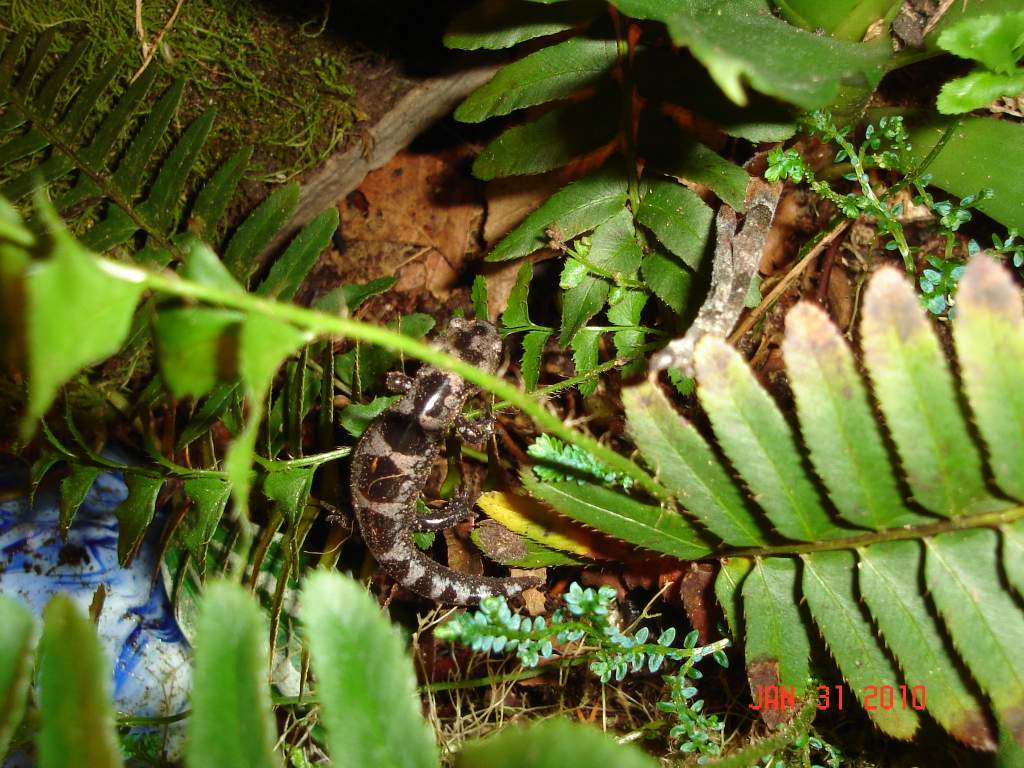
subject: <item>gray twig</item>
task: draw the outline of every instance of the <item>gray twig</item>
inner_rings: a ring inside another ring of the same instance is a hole
[[[652,357],[649,368],[651,375],[668,368],[676,368],[693,377],[693,351],[698,341],[707,333],[726,337],[735,325],[744,307],[744,300],[758,268],[782,188],[780,183],[771,184],[753,176],[746,190],[746,215],[742,226],[737,233],[737,212],[724,203],[720,208],[716,217],[716,243],[709,293],[696,318],[683,337],[673,340],[660,352]]]

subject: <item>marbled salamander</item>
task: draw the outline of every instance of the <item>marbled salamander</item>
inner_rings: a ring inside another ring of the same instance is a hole
[[[431,515],[417,515],[416,503],[426,483],[442,443],[453,423],[462,438],[474,443],[491,434],[492,422],[464,422],[461,411],[467,399],[477,392],[477,388],[454,373],[424,365],[412,379],[402,374],[389,374],[388,387],[405,395],[372,422],[356,447],[351,462],[351,498],[364,540],[381,568],[398,583],[419,594],[444,603],[466,605],[494,595],[513,596],[538,582],[527,578],[479,577],[454,571],[431,560],[412,543],[413,530],[438,530],[450,527],[471,515],[473,506],[463,493]],[[440,341],[440,348],[490,373],[497,371],[502,355],[502,341],[495,328],[488,323],[455,317]]]

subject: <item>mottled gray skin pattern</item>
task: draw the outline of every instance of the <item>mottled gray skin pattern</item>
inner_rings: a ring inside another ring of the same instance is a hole
[[[465,497],[452,502],[447,510],[427,520],[418,516],[415,507],[449,429],[460,420],[465,401],[478,391],[476,387],[455,374],[430,366],[423,366],[412,379],[397,377],[390,382],[405,395],[377,418],[366,431],[355,450],[351,464],[351,489],[353,506],[365,542],[382,569],[401,585],[423,596],[447,604],[472,605],[489,596],[512,596],[537,583],[533,579],[478,577],[451,570],[431,560],[412,543],[413,530],[435,530],[451,526],[470,515],[472,506]],[[440,348],[489,373],[497,371],[502,355],[502,342],[495,328],[487,322],[453,318],[439,343]],[[480,425],[460,424],[463,433],[485,436],[490,430]]]

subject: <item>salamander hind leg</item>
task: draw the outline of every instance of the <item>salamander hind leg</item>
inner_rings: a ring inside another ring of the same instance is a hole
[[[455,496],[443,506],[437,509],[432,508],[428,514],[418,514],[413,522],[413,531],[436,531],[448,529],[465,520],[469,519],[473,514],[474,504],[470,499],[470,495],[466,487],[460,487]]]

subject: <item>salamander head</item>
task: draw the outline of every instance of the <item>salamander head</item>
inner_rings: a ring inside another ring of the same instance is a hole
[[[495,372],[500,365],[503,349],[502,340],[496,328],[488,322],[457,317],[452,317],[441,344],[447,351],[489,373]]]

